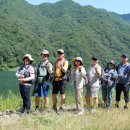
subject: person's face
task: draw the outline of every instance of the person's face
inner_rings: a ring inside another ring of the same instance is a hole
[[[114,69],[114,65],[111,63],[109,63],[108,66],[108,68],[112,69],[113,67]]]
[[[80,60],[75,60],[75,64],[76,66],[80,66]]]
[[[48,55],[46,54],[42,54],[41,57],[42,61],[44,61],[48,60]]]
[[[94,65],[98,63],[98,60],[94,58],[92,58],[91,61],[92,65]]]
[[[24,59],[24,63],[25,65],[29,65],[30,63],[30,61],[28,57],[25,57]]]
[[[57,53],[58,55],[58,59],[62,59],[64,57],[64,53],[59,52]]]
[[[125,56],[121,56],[121,62],[124,63],[128,62],[128,58]]]

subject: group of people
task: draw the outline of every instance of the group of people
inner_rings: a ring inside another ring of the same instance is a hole
[[[128,62],[128,54],[122,54],[121,57],[121,62],[117,67],[114,60],[110,60],[107,64],[105,68],[101,68],[99,64],[99,59],[97,55],[93,55],[91,59],[91,66],[86,70],[83,64],[83,61],[81,57],[77,57],[72,61],[74,66],[74,69],[71,77],[73,78],[74,84],[75,95],[76,111],[77,114],[81,115],[84,113],[83,98],[83,87],[85,84],[86,88],[86,103],[87,107],[97,108],[98,106],[98,97],[99,87],[102,86],[102,90],[103,106],[107,108],[110,108],[112,104],[112,95],[116,85],[116,102],[115,107],[119,108],[119,103],[122,90],[124,93],[124,98],[125,102],[124,109],[128,109],[129,95],[130,65]],[[58,49],[57,54],[57,59],[54,65],[49,60],[49,51],[44,49],[41,53],[41,57],[40,64],[37,65],[36,70],[32,65],[32,64],[34,60],[30,54],[26,54],[23,58],[23,63],[20,67],[18,71],[16,73],[17,78],[18,76],[20,93],[23,101],[22,111],[20,112],[25,113],[30,113],[31,103],[31,86],[34,86],[33,92],[33,96],[35,96],[35,111],[39,110],[40,104],[40,97],[44,97],[44,110],[48,109],[49,100],[48,95],[49,89],[49,85],[48,83],[51,76],[52,80],[52,86],[53,84],[52,96],[53,104],[52,109],[56,112],[58,111],[57,106],[57,95],[60,91],[61,99],[61,103],[59,109],[59,111],[64,111],[65,99],[65,93],[68,75],[69,62],[65,59],[64,53],[64,49]],[[90,101],[93,100],[93,102]],[[51,69],[54,68],[53,70]]]

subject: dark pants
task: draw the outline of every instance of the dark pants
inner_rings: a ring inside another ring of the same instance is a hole
[[[60,94],[65,94],[66,87],[67,81],[65,80],[61,80],[59,81],[54,81],[53,83],[53,87],[52,94],[58,94],[59,90],[60,92]]]
[[[19,84],[20,93],[23,100],[23,109],[27,109],[28,113],[30,111],[31,103],[30,96],[31,90],[31,86],[23,85]]]
[[[129,102],[129,84],[127,84],[117,83],[116,88],[116,101],[120,101],[121,92],[123,91],[124,95],[124,98],[125,102]]]

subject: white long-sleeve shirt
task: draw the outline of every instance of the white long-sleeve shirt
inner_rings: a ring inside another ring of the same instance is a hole
[[[35,73],[34,68],[30,65],[22,65],[16,73],[16,77],[19,78],[22,76],[23,76],[25,82],[31,81],[35,79]],[[21,84],[26,85],[30,85],[28,86],[32,85],[28,83],[23,83],[19,82]],[[29,74],[28,75],[26,78],[25,73],[25,72]]]
[[[86,74],[86,71],[84,67],[83,66],[79,66],[79,67],[81,70],[80,72],[79,69],[75,70],[74,73],[74,80],[75,86],[78,90],[79,89],[83,88],[84,84],[84,78]]]

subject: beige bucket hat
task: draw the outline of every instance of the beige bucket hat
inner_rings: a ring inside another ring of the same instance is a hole
[[[34,60],[30,54],[25,54],[23,58],[23,61],[26,57],[30,59],[29,60],[33,62]]]

